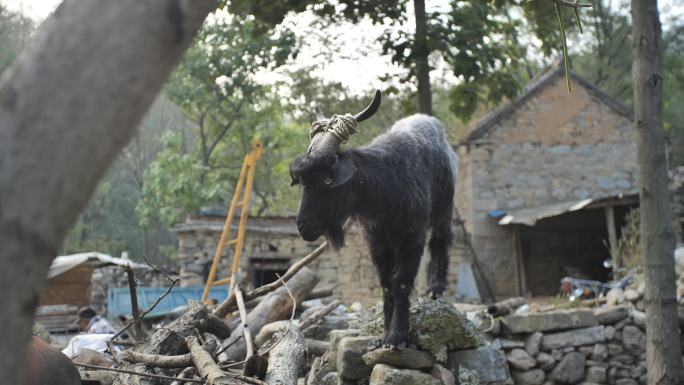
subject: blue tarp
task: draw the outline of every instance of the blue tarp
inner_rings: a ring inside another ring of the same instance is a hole
[[[185,306],[189,300],[200,301],[204,288],[200,286],[194,287],[176,287],[145,317],[157,317],[171,312],[178,307]],[[130,316],[131,312],[130,293],[128,287],[123,288],[110,288],[108,291],[108,306],[107,317],[113,319],[121,315]],[[139,308],[143,311],[152,306],[157,299],[161,297],[168,287],[138,287],[136,291],[137,295]],[[209,298],[213,298],[220,302],[227,298],[228,292],[228,286],[216,286],[211,288]]]

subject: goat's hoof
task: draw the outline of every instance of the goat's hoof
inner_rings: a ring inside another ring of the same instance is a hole
[[[404,350],[407,346],[407,338],[399,335],[390,333],[383,341],[383,347],[388,348],[394,350]]]
[[[434,283],[429,285],[428,289],[426,290],[426,294],[430,296],[430,298],[435,299],[442,297],[443,294],[446,288],[446,284],[438,283]]]
[[[382,347],[387,348],[395,351],[398,350],[402,350],[406,348],[407,347],[406,343],[403,343],[403,342],[396,345],[394,344],[386,344]]]

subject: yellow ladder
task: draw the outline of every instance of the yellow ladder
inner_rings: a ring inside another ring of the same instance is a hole
[[[207,302],[210,289],[213,286],[230,283],[230,292],[232,293],[235,289],[240,258],[244,243],[250,197],[254,178],[255,166],[256,162],[262,154],[263,148],[263,143],[258,139],[253,142],[251,150],[245,157],[222,232],[204,290],[202,297],[202,302]],[[230,279],[215,280],[223,251],[225,247],[230,245],[234,247],[233,259]],[[236,239],[230,239],[231,227],[232,222],[237,206],[242,207],[237,235]],[[239,198],[242,192],[242,199]]]

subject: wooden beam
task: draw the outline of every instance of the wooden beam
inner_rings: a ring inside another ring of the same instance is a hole
[[[518,295],[526,298],[527,292],[527,286],[525,268],[523,253],[522,253],[520,225],[514,225],[514,235],[513,239],[514,245],[514,253],[515,263],[514,261]]]
[[[618,277],[618,271],[621,266],[622,262],[621,263],[618,248],[618,242],[615,222],[614,213],[614,207],[609,205],[610,206],[605,206],[604,210],[606,218],[606,223],[609,240],[610,252],[612,260],[613,270],[613,277],[616,278]]]

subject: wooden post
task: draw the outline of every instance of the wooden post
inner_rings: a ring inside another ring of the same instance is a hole
[[[622,264],[619,254],[618,249],[618,242],[614,214],[614,210],[612,205],[607,205],[604,209],[606,218],[606,222],[609,239],[610,252],[612,260],[613,270],[613,275],[614,279],[619,278],[619,270]]]
[[[143,330],[142,326],[142,322],[140,318],[140,313],[138,304],[137,299],[137,285],[135,279],[134,271],[130,265],[126,265],[124,269],[126,272],[128,277],[128,281],[132,310],[132,315],[135,321],[135,325],[136,339],[141,340],[144,338]]]
[[[527,294],[526,278],[524,261],[522,253],[520,225],[514,225],[514,253],[515,263],[514,261],[518,293],[519,296],[525,297]]]

